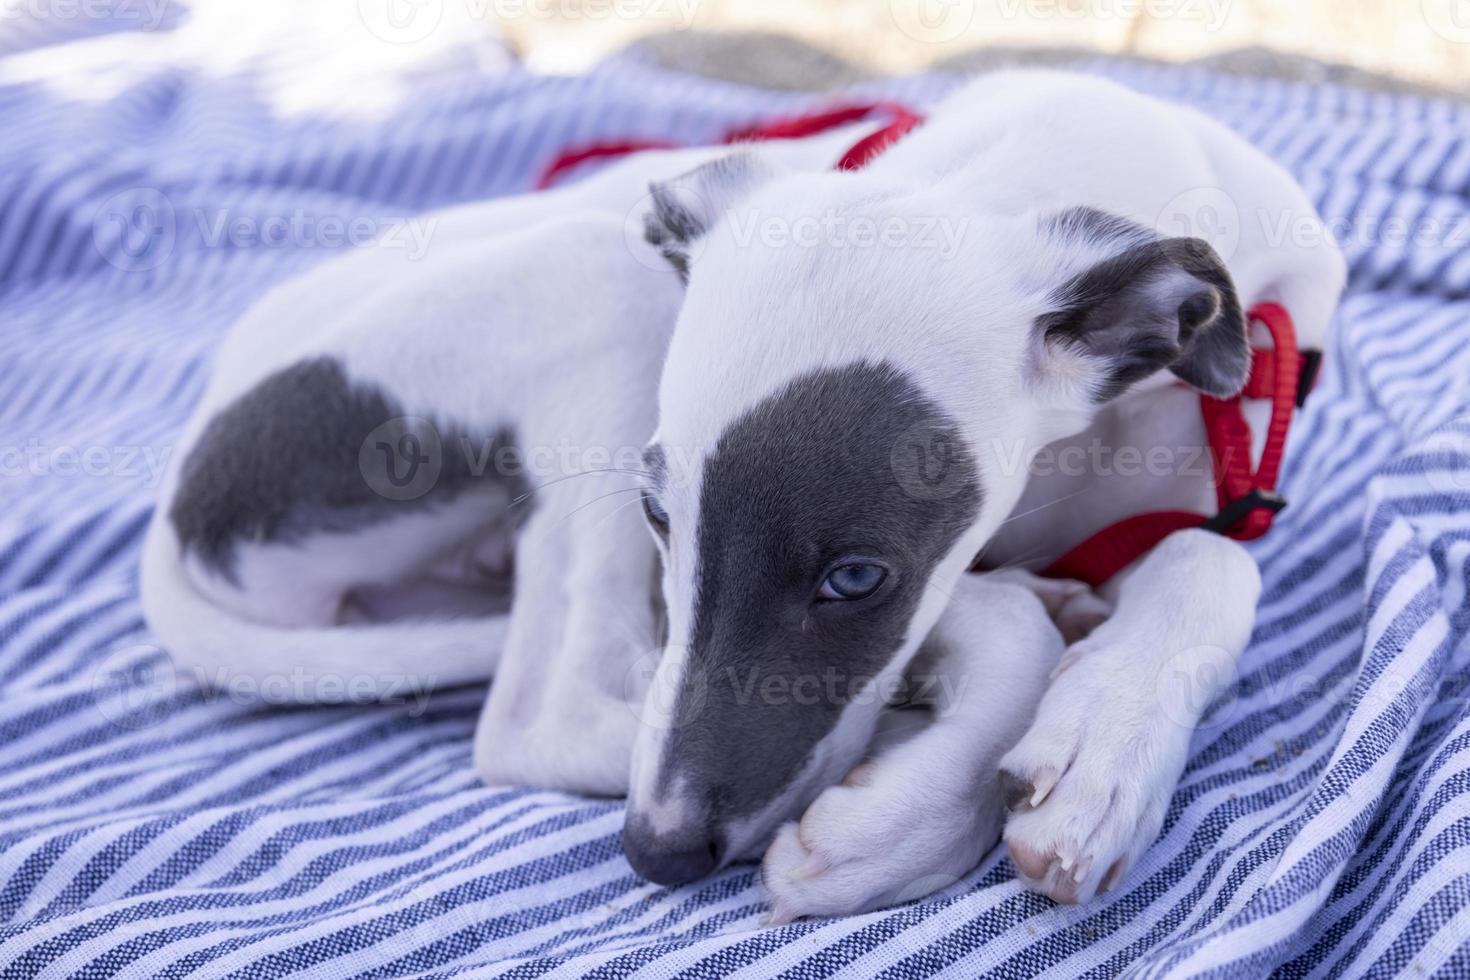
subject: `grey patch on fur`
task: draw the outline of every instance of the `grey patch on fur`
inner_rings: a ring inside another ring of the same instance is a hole
[[[1218,255],[1200,238],[1167,238],[1133,222],[1089,208],[1076,208],[1048,218],[1043,230],[1060,238],[1104,246],[1111,243],[1120,250],[1064,283],[1052,296],[1057,309],[1038,318],[1037,327],[1047,342],[1078,345],[1110,365],[1098,400],[1114,398],[1140,379],[1166,368],[1195,388],[1220,398],[1236,395],[1247,381],[1251,360],[1245,318],[1230,275]]]
[[[1043,218],[1044,231],[1055,239],[1117,248],[1146,244],[1160,238],[1158,234],[1130,220],[1094,208],[1077,207]]]
[[[502,427],[474,437],[467,430],[404,416],[402,407],[375,385],[352,382],[336,359],[324,356],[295,364],[268,376],[212,418],[183,464],[169,515],[182,547],[214,572],[233,582],[236,547],[240,542],[295,542],[321,532],[347,532],[446,502],[488,480],[505,481],[512,496],[525,490],[524,472],[509,429]]]
[[[666,487],[668,476],[667,460],[663,448],[655,444],[644,449],[643,460],[645,465],[647,486],[641,493],[641,500],[646,522],[658,540],[667,544],[668,530],[667,516],[661,512],[657,516],[651,505],[657,501],[657,495]]]
[[[1035,793],[1035,788],[1033,784],[1003,769],[999,774],[999,779],[1002,796],[1008,811],[1017,812],[1023,809],[1029,809],[1029,801]]]
[[[902,645],[935,566],[976,518],[982,498],[978,470],[956,424],[905,375],[889,365],[864,363],[805,374],[728,426],[704,466],[699,508],[697,589],[690,649],[658,780],[663,793],[680,780],[701,796],[697,802],[711,820],[751,814],[764,806],[795,778],[855,694],[884,668]],[[846,559],[875,559],[889,566],[888,578],[872,597],[849,602],[817,600],[817,588],[828,570]],[[936,458],[925,449],[942,442],[944,474],[920,472]],[[912,492],[933,482],[948,486],[943,494]]]
[[[644,235],[647,242],[658,250],[676,272],[683,283],[687,284],[689,277],[689,256],[687,247],[692,238],[681,237],[681,230],[694,227],[691,214],[671,200],[660,204],[660,191],[656,185],[653,189],[655,210],[644,215]]]
[[[704,164],[676,177],[649,185],[653,209],[644,215],[644,239],[659,251],[687,284],[689,278],[693,244],[703,236],[726,209],[741,198],[768,173],[761,161],[748,151],[738,151]]]
[[[649,484],[656,488],[662,488],[667,481],[667,460],[665,452],[660,445],[654,444],[645,448],[642,459],[649,476]]]

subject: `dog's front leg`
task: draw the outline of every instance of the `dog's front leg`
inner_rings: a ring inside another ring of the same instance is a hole
[[[798,822],[782,827],[764,857],[761,877],[772,902],[772,923],[809,915],[843,915],[918,898],[953,884],[973,868],[999,838],[1004,805],[997,775],[999,758],[1025,730],[1063,648],[1062,640],[1038,597],[1020,586],[967,575],[907,674],[915,699],[930,706],[927,711],[903,710],[886,714],[869,759],[855,768],[841,784],[823,791]]]
[[[1061,902],[1080,902],[1114,886],[1157,835],[1186,761],[1191,737],[1204,709],[1233,679],[1235,662],[1249,640],[1260,590],[1259,573],[1251,557],[1238,543],[1201,529],[1173,533],[1116,582],[1115,613],[1089,636],[1069,648],[1026,736],[1003,758],[1001,777],[1011,812],[1004,835],[1016,866],[1029,885]]]
[[[548,496],[541,510],[528,522],[517,545],[516,592],[509,637],[475,735],[475,765],[483,780],[492,784],[520,784],[612,796],[625,794],[645,683],[638,659],[658,647],[653,602],[656,550],[638,514],[625,506],[627,495],[617,495],[600,510],[588,506],[608,491],[600,484]]]

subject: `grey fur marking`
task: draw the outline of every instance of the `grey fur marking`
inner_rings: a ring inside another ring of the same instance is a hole
[[[405,417],[401,407],[376,386],[351,381],[335,358],[322,357],[297,363],[268,376],[212,418],[184,462],[169,515],[184,551],[194,553],[207,568],[233,582],[236,544],[243,541],[294,542],[322,532],[348,532],[447,501],[486,480],[508,480],[511,494],[523,491],[525,481],[509,428],[500,427],[474,442],[463,430]]]
[[[889,365],[864,363],[804,375],[730,425],[704,466],[698,532],[698,583],[691,648],[658,781],[663,792],[679,780],[696,792],[707,815],[730,818],[753,813],[772,800],[798,774],[819,742],[830,733],[853,694],[887,665],[904,641],[933,569],[975,517],[983,497],[977,469],[957,426],[902,373]],[[848,602],[814,601],[818,586],[832,563],[858,557],[879,560],[891,569],[883,586],[869,598]]]
[[[688,244],[692,237],[675,229],[694,229],[692,214],[677,206],[664,203],[655,190],[655,211],[644,215],[644,234],[646,241],[657,249],[679,276],[681,282],[687,284],[689,276]]]
[[[667,457],[661,445],[650,445],[643,451],[643,460],[645,468],[648,472],[650,485],[656,488],[661,488],[665,483],[668,477]]]
[[[682,175],[650,185],[652,210],[644,215],[644,234],[646,242],[658,249],[686,284],[689,278],[693,243],[706,234],[723,213],[749,192],[752,187],[770,176],[770,172],[750,151],[738,150],[727,156],[710,161]]]
[[[1064,241],[1116,247],[1116,253],[1065,283],[1053,297],[1058,309],[1039,318],[1036,326],[1048,342],[1077,345],[1108,362],[1108,374],[1099,393],[1099,402],[1114,398],[1136,382],[1166,367],[1193,387],[1220,398],[1237,394],[1248,379],[1251,359],[1244,315],[1232,280],[1218,254],[1200,238],[1167,238],[1131,221],[1090,208],[1075,208],[1048,219],[1044,229]]]

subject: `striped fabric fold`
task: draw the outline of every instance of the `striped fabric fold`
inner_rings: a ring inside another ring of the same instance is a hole
[[[407,249],[429,208],[523,191],[564,146],[611,138],[703,140],[765,116],[815,108],[828,100],[678,76],[626,59],[579,78],[481,71],[472,58],[402,74],[400,98],[371,112],[323,107],[290,114],[271,99],[305,60],[299,51],[213,73],[165,61],[105,98],[12,67],[61,37],[42,25],[0,51],[0,215],[0,977],[830,976],[1262,976],[1470,975],[1470,180],[1470,109],[1444,102],[1112,61],[1085,66],[1149,93],[1191,104],[1233,126],[1297,174],[1344,245],[1353,275],[1319,385],[1293,434],[1282,482],[1292,504],[1254,549],[1265,578],[1259,623],[1231,690],[1208,710],[1161,837],[1120,890],[1082,908],[1061,907],[1022,889],[1002,848],[961,882],[918,903],[868,915],[764,929],[757,875],[746,865],[673,891],[640,881],[620,854],[621,804],[476,782],[469,742],[483,690],[454,690],[401,706],[288,709],[200,693],[176,679],[140,618],[134,566],[158,482],[224,330],[266,288],[341,250],[398,230]],[[930,74],[872,83],[845,94],[932,104],[961,80]]]

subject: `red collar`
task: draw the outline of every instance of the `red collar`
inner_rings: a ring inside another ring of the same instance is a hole
[[[774,139],[790,139],[806,137],[874,116],[886,116],[891,119],[884,127],[864,137],[844,154],[835,169],[859,169],[924,120],[922,115],[896,102],[874,101],[839,105],[823,111],[790,117],[781,117],[727,131],[720,141],[726,144]],[[562,151],[541,173],[534,186],[538,191],[550,188],[567,172],[588,161],[619,157],[643,150],[680,148],[681,144],[665,140],[628,139],[587,144]]]
[[[1321,353],[1299,351],[1291,318],[1283,306],[1266,302],[1252,309],[1249,319],[1263,324],[1272,337],[1272,349],[1255,349],[1249,379],[1243,395],[1224,400],[1201,395],[1201,410],[1216,473],[1219,510],[1214,517],[1179,510],[1138,514],[1107,527],[1080,543],[1042,572],[1045,576],[1076,579],[1098,586],[1152,549],[1173,531],[1202,527],[1244,541],[1263,536],[1286,501],[1274,492],[1291,417],[1312,385]],[[859,169],[923,121],[923,115],[892,101],[844,104],[818,113],[779,118],[726,132],[722,143],[806,137],[881,114],[891,121],[855,144],[840,160],[835,169]],[[538,177],[536,189],[550,188],[565,173],[587,161],[621,156],[642,150],[675,148],[680,145],[669,141],[637,139],[584,145],[561,153]],[[1271,399],[1272,414],[1259,467],[1251,469],[1251,431],[1240,406],[1243,398]]]

